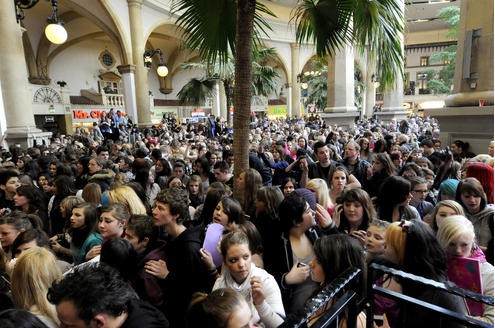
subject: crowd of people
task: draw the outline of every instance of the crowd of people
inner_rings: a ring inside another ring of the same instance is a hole
[[[211,117],[203,123],[180,122],[165,114],[160,125],[140,130],[119,112],[109,111],[89,132],[79,127],[72,136],[55,136],[50,144],[23,149],[17,144],[2,152],[0,178],[0,326],[20,327],[19,322],[30,323],[29,327],[254,327],[279,327],[289,317],[302,313],[305,302],[352,265],[363,272],[352,288],[362,298],[366,297],[367,278],[381,286],[493,324],[493,306],[474,304],[459,297],[415,285],[390,276],[367,277],[367,265],[376,262],[439,282],[452,281],[476,292],[493,297],[493,196],[493,140],[488,145],[487,154],[472,154],[468,143],[457,139],[450,145],[441,145],[438,122],[431,118],[416,117],[385,123],[374,119],[359,121],[347,129],[328,124],[316,114],[302,119],[270,121],[264,117],[252,121],[249,137],[249,167],[234,177],[233,134],[222,120]],[[430,313],[413,310],[378,295],[373,301],[376,315],[384,315],[383,327],[414,327],[428,321],[434,327],[439,319]],[[332,304],[332,299],[306,320],[310,328]],[[458,277],[458,272],[467,263],[476,267],[478,275]],[[363,311],[357,318],[358,327],[365,327],[366,315]],[[339,327],[346,327],[346,312],[342,313]]]

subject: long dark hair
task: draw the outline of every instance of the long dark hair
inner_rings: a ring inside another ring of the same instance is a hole
[[[361,270],[360,276],[355,286],[355,290],[359,296],[363,296],[366,291],[366,286],[367,268],[365,262],[365,258],[360,243],[356,239],[344,234],[333,234],[317,239],[314,244],[314,249],[316,260],[321,264],[325,277],[324,285],[330,283],[349,267],[355,267]]]
[[[35,213],[38,211],[45,211],[46,209],[44,196],[41,190],[31,185],[20,185],[16,190],[17,195],[26,197],[28,201],[28,209],[29,213]]]
[[[96,231],[96,229],[98,218],[97,208],[95,204],[85,202],[74,206],[74,209],[83,209],[84,217],[84,225],[80,228],[75,229],[71,227],[69,230],[69,234],[71,235],[72,239],[72,244],[77,247],[81,247],[88,236],[92,232]]]
[[[411,185],[409,181],[402,177],[398,176],[391,176],[386,178],[380,187],[378,193],[376,200],[376,204],[378,209],[379,215],[379,219],[390,222],[392,222],[393,211],[395,206],[405,201],[409,194],[411,190]]]
[[[344,193],[343,196],[338,199],[338,203],[343,204],[347,202],[357,202],[362,206],[363,210],[363,218],[358,230],[362,230],[366,231],[371,221],[376,218],[376,212],[374,208],[373,204],[367,192],[361,189],[350,189]],[[339,227],[339,231],[350,231],[350,226],[347,218],[345,215],[344,211],[342,211],[340,224]]]
[[[447,258],[445,253],[433,231],[429,226],[420,221],[413,220],[408,224],[403,225],[403,229],[406,234],[406,239],[403,263],[401,270],[410,273],[440,282],[444,282],[448,280],[445,272],[447,267]],[[404,294],[413,295],[421,292],[414,283],[402,282]],[[397,224],[401,225],[402,221]]]

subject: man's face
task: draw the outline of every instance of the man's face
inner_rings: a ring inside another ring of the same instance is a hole
[[[7,180],[6,184],[1,186],[2,189],[7,193],[12,195],[16,193],[16,190],[21,184],[18,177],[11,177],[11,178]]]
[[[220,182],[225,183],[227,182],[228,175],[228,171],[222,171],[219,169],[215,169],[214,171],[215,179]]]
[[[51,176],[55,176],[57,172],[57,165],[55,164],[50,164],[49,169],[49,173]]]
[[[234,162],[234,156],[230,156],[225,159],[225,161],[230,165],[228,166],[232,166]]]
[[[60,328],[82,328],[97,327],[96,323],[93,319],[88,326],[85,321],[79,318],[77,309],[72,301],[63,301],[59,303],[56,307],[57,315],[60,321]]]
[[[156,201],[154,206],[152,210],[152,214],[155,226],[161,226],[168,225],[175,221],[179,215],[173,215],[170,213],[170,209],[169,204],[167,204],[160,202]]]
[[[98,157],[100,157],[108,160],[109,158],[109,152],[107,151],[101,151],[98,155]]]
[[[329,150],[327,146],[322,147],[318,148],[316,156],[321,165],[325,165],[329,163]]]

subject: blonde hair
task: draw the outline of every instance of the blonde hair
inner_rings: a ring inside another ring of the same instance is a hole
[[[440,207],[447,207],[453,210],[459,215],[465,215],[464,210],[461,204],[460,205],[457,201],[451,200],[442,200],[444,201],[439,201],[432,212],[430,225],[434,231],[437,231],[439,227],[438,226],[436,221],[436,217],[439,211]]]
[[[54,305],[50,304],[46,297],[47,293],[53,282],[62,277],[62,274],[57,264],[55,256],[46,248],[38,247],[33,247],[21,253],[15,264],[12,275],[11,284],[13,302],[18,307],[28,311],[32,311],[31,307],[36,306],[40,314],[49,318],[56,323],[59,323]]]
[[[406,247],[407,231],[404,230],[411,225],[411,221],[402,221],[396,222],[390,224],[386,231],[385,237],[386,243],[386,247],[390,247],[394,250],[397,255],[398,259],[398,264],[401,268],[404,263],[405,249]]]
[[[323,179],[317,178],[313,179],[312,179],[307,183],[306,188],[312,191],[316,191],[318,196],[316,200],[318,204],[322,205],[325,209],[329,209],[331,201],[328,187],[326,183]]]
[[[468,234],[472,236],[474,243],[475,237],[474,227],[471,221],[462,215],[453,215],[444,219],[441,223],[439,229],[437,233],[437,237],[443,249],[447,249],[448,245],[453,241],[457,239],[463,235]]]
[[[108,196],[111,203],[119,203],[125,205],[131,215],[147,215],[146,209],[144,205],[134,190],[131,187],[123,185],[108,191]]]

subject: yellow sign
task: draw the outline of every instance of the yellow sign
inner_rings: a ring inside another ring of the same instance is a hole
[[[268,107],[267,114],[270,115],[287,115],[287,109],[284,105],[284,107],[279,106],[281,107]]]

